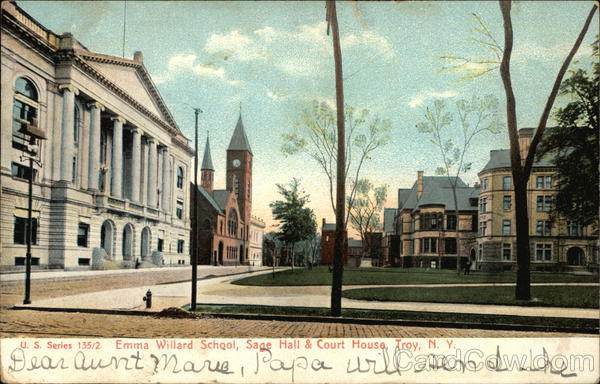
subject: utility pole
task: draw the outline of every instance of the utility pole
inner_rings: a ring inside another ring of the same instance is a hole
[[[335,0],[327,0],[327,20],[328,24],[327,31],[328,35],[331,26],[334,53],[336,88],[337,128],[337,161],[336,184],[336,225],[334,251],[332,287],[331,294],[331,316],[341,316],[341,310],[343,266],[343,258],[345,239],[345,162],[345,122],[344,103],[342,59],[336,8],[336,4]]]
[[[197,274],[198,252],[198,228],[199,214],[197,198],[198,196],[198,127],[199,114],[203,111],[199,108],[193,108],[195,113],[195,145],[194,168],[194,190],[192,202],[194,204],[193,209],[194,213],[192,223],[192,240],[190,244],[192,248],[190,253],[191,257],[192,267],[191,302],[191,311],[196,311],[197,291]]]

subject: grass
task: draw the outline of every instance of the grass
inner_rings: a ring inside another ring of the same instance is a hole
[[[469,275],[459,275],[453,270],[434,270],[415,268],[351,268],[345,267],[343,274],[343,285],[391,285],[414,284],[451,284],[456,283],[460,284],[483,283],[516,283],[516,274],[512,272],[473,272]],[[232,284],[254,286],[295,286],[318,285],[331,285],[332,274],[326,265],[312,268],[312,270],[297,267],[294,271],[288,270],[276,272],[274,278],[271,273],[239,279]],[[560,273],[532,272],[531,279],[533,283],[589,282],[598,282],[598,276],[588,275],[576,275]]]
[[[600,308],[599,301],[599,290],[597,286],[531,286],[532,301],[526,301],[514,300],[515,289],[511,286],[462,287],[391,287],[350,289],[343,292],[343,297],[351,299],[379,301],[397,301],[420,302],[481,304],[510,305],[591,308]]]
[[[471,324],[490,324],[494,325],[505,324],[520,326],[541,326],[551,328],[558,328],[562,327],[594,329],[598,329],[598,323],[596,319],[521,316],[505,315],[497,315],[458,313],[432,312],[392,310],[380,310],[342,309],[342,318],[389,320],[424,321]],[[207,305],[198,302],[196,312],[211,314],[246,314],[279,315],[289,316],[295,320],[300,316],[323,317],[330,317],[330,309],[319,307],[291,307],[248,305],[217,305],[213,304]],[[183,307],[189,311],[189,304]]]

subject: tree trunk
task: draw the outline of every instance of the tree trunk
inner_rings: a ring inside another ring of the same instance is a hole
[[[513,169],[513,180],[515,195],[516,236],[517,238],[517,281],[515,294],[516,300],[531,300],[530,285],[530,263],[531,257],[529,239],[529,225],[527,193],[527,182],[521,174],[515,174]]]
[[[336,228],[335,235],[333,272],[331,296],[331,316],[341,316],[341,302],[343,270],[344,238],[345,230],[345,166],[346,162],[345,155],[345,124],[344,103],[343,82],[342,59],[335,0],[327,0],[327,18],[331,25],[334,54],[336,87],[337,125],[337,163],[336,186]]]

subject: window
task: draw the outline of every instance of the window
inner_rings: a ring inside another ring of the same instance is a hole
[[[506,195],[504,196],[503,197],[503,210],[506,211],[510,211],[511,209],[512,204],[512,200],[510,195]]]
[[[505,261],[509,261],[511,258],[511,243],[503,243],[502,248],[502,260]]]
[[[447,225],[446,229],[451,230],[455,230],[457,227],[457,219],[456,215],[447,215]]]
[[[503,179],[503,190],[511,190],[512,179],[511,176],[504,176]]]
[[[456,239],[454,238],[445,238],[444,241],[445,253],[448,254],[456,254],[457,250],[457,246]]]
[[[183,201],[179,200],[177,200],[176,204],[176,216],[178,219],[182,219],[183,217]]]
[[[237,220],[237,216],[236,211],[232,209],[229,214],[228,219],[228,235],[231,236],[236,236],[237,234],[237,224],[238,226]]]
[[[487,198],[485,197],[481,197],[479,203],[479,212],[481,213],[485,213],[487,210]]]
[[[535,246],[536,254],[536,260],[539,261],[551,261],[552,257],[552,244],[540,243],[536,243],[536,248]]]
[[[24,257],[15,257],[15,266],[25,266],[26,264],[26,258]],[[34,266],[38,266],[39,264],[39,257],[31,257],[31,265]]]
[[[539,189],[551,189],[552,187],[552,178],[551,174],[546,176],[537,176],[536,179],[536,188]]]
[[[478,216],[476,215],[472,215],[471,220],[471,230],[472,232],[476,232],[477,230]]]
[[[81,124],[81,112],[79,107],[76,103],[74,109],[74,118],[73,135],[74,133],[73,141],[76,146],[79,144],[79,140]]]
[[[163,250],[163,248],[164,240],[162,238],[158,238],[157,246],[157,250],[160,252],[164,251]]]
[[[483,256],[483,245],[481,242],[478,246],[478,260],[482,260]]]
[[[437,215],[439,214],[424,214],[421,218],[421,229],[424,230],[441,229],[442,225],[441,218]]]
[[[509,220],[503,220],[503,227],[502,234],[505,235],[510,235],[511,233],[511,221]]]
[[[539,212],[548,212],[551,210],[553,197],[552,195],[538,195],[536,201],[536,210]]]
[[[480,222],[479,235],[482,236],[486,236],[487,230],[487,221],[482,221]]]
[[[482,181],[482,190],[484,191],[488,189],[488,178],[483,178]]]
[[[88,247],[89,224],[85,223],[79,223],[78,229],[77,244],[78,246],[83,247]]]
[[[106,164],[107,160],[107,156],[108,138],[108,134],[105,128],[101,128],[100,141],[100,164]]]
[[[27,234],[28,236],[27,227],[28,219],[14,216],[14,231],[13,240],[14,244],[27,244]],[[31,245],[37,245],[37,235],[38,225],[37,218],[32,218],[32,238]]]
[[[547,236],[551,235],[551,231],[552,223],[548,220],[538,220],[536,223],[536,234],[542,236]]]
[[[583,236],[583,227],[576,222],[572,221],[567,221],[567,231],[568,236]]]
[[[72,160],[72,183],[76,183],[77,179],[77,157],[74,156]]]
[[[177,252],[178,254],[182,254],[184,251],[184,240],[178,240],[177,243]]]
[[[184,176],[184,172],[182,167],[178,167],[177,170],[177,188],[182,189],[183,187]]]
[[[29,180],[30,174],[30,170],[29,166],[13,162],[12,164],[11,171],[12,176],[23,179]],[[33,169],[33,179],[35,180],[37,174],[37,170]]]
[[[434,237],[426,237],[422,239],[421,240],[421,253],[436,253],[437,251],[437,239]]]
[[[89,266],[90,264],[90,258],[78,258],[78,265],[83,266]]]
[[[20,77],[15,81],[15,96],[13,102],[13,124],[12,131],[13,135],[12,146],[17,149],[27,151],[27,147],[29,143],[29,136],[23,133],[23,130],[27,124],[37,125],[37,116],[38,94],[36,89],[32,82],[24,78]]]

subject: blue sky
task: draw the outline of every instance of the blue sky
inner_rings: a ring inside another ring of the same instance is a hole
[[[254,212],[272,225],[269,203],[277,198],[275,185],[299,177],[309,194],[318,218],[334,219],[327,196],[327,179],[308,158],[299,156],[286,159],[280,152],[281,135],[287,132],[313,98],[335,104],[335,88],[331,38],[326,35],[324,1],[292,2],[225,2],[127,1],[125,56],[131,58],[137,49],[143,52],[145,64],[185,135],[193,140],[193,111],[183,103],[201,107],[201,144],[209,129],[217,188],[224,188],[225,151],[236,123],[241,101],[244,122],[254,153]],[[363,173],[377,184],[386,183],[391,187],[387,207],[396,207],[396,188],[412,186],[418,169],[432,175],[441,162],[438,152],[414,126],[423,119],[424,108],[436,98],[445,98],[450,104],[461,98],[494,94],[501,102],[500,117],[504,120],[504,93],[498,71],[472,82],[457,82],[460,74],[438,71],[445,64],[437,57],[451,53],[480,56],[486,53],[470,41],[468,31],[476,26],[472,13],[481,15],[498,41],[503,41],[501,13],[497,1],[418,2],[337,2],[343,53],[346,102],[392,121],[391,142],[375,153]],[[514,2],[512,14],[515,36],[512,69],[520,127],[535,126],[559,68],[581,28],[592,5],[591,1]],[[117,56],[122,56],[124,1],[88,2],[20,1],[19,5],[44,25],[57,33],[70,32],[90,50]],[[508,144],[506,131],[481,137],[475,141],[468,155],[474,169],[463,178],[469,183],[476,181],[476,174],[486,163],[490,149],[505,148]],[[584,67],[599,24],[596,16],[577,57]]]

